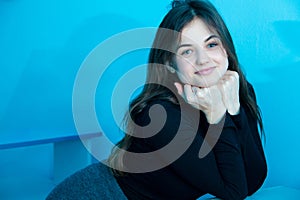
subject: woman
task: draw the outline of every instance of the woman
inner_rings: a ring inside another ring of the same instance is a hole
[[[173,1],[171,9],[164,18],[159,27],[149,57],[147,80],[142,92],[131,102],[129,112],[127,116],[127,134],[113,151],[108,161],[113,171],[119,185],[128,199],[196,199],[208,193],[222,199],[243,199],[257,191],[261,186],[266,178],[267,168],[258,128],[263,133],[262,119],[257,105],[253,88],[247,81],[240,68],[231,36],[224,22],[214,7],[208,1],[185,0],[187,1]],[[147,152],[156,152],[150,157],[138,158],[139,154],[148,155]],[[179,147],[159,151],[169,144]],[[146,168],[152,163],[156,163],[152,167]],[[160,111],[163,106],[164,112]]]

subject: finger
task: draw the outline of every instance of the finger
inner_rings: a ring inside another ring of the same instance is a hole
[[[183,97],[183,89],[181,84],[177,82],[174,83],[174,84],[176,88],[179,95]]]
[[[238,84],[239,82],[239,81],[234,74],[227,74],[223,76],[222,79],[220,79],[218,83],[222,84],[227,87],[227,86],[232,85]]]
[[[234,76],[230,73],[225,73],[222,77],[221,79],[223,80],[227,80],[232,76]]]
[[[198,109],[205,109],[207,102],[207,88],[192,87],[192,89],[194,93],[195,97],[195,101],[194,105],[198,107]],[[193,104],[192,102],[191,104]]]
[[[192,87],[193,91],[197,97],[203,98],[204,96],[204,94],[203,89],[201,89],[197,87]]]
[[[225,73],[220,79],[219,81],[228,81],[229,80],[231,75],[227,73]]]
[[[229,90],[228,86],[229,88],[232,82],[230,79],[231,78],[226,77],[228,78],[225,78],[221,80],[219,80],[218,85],[217,83],[218,88],[224,88],[222,89],[228,88]]]
[[[208,92],[209,92],[209,89],[207,88],[202,88],[194,87],[194,91],[197,97],[202,98],[202,99],[206,97]]]
[[[225,74],[225,75],[232,76],[237,80],[239,80],[239,74],[235,71],[227,70]]]
[[[195,94],[192,89],[191,85],[185,84],[184,87],[184,93],[187,101],[190,102],[196,102],[195,99]]]
[[[233,74],[238,72],[231,70],[227,70],[225,74]]]
[[[208,94],[210,97],[217,96],[219,93],[220,95],[220,90],[218,86],[219,85],[214,85],[208,88],[206,88],[207,90],[205,91],[207,96]]]
[[[224,84],[225,80],[223,77],[221,80],[220,78],[216,85],[219,86]]]
[[[223,97],[225,94],[225,88],[226,84],[225,86],[225,81],[221,81],[217,86]]]

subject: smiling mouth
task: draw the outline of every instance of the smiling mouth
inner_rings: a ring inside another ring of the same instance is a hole
[[[203,69],[195,72],[195,74],[202,75],[208,75],[212,73],[216,67],[208,67],[210,68]]]

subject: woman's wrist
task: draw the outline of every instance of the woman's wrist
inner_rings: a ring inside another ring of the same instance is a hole
[[[238,115],[240,111],[240,103],[237,103],[232,106],[228,108],[227,109],[228,113],[231,115]]]
[[[216,124],[220,122],[225,114],[226,114],[226,107],[222,104],[219,105],[214,107],[215,108],[211,110],[213,111],[211,111],[207,113],[206,112],[206,117],[209,124]]]

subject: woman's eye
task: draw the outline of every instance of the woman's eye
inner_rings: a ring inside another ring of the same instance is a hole
[[[183,50],[182,55],[190,55],[193,51],[190,49],[184,51]]]
[[[212,48],[218,45],[218,43],[214,42],[208,44],[208,48]]]

